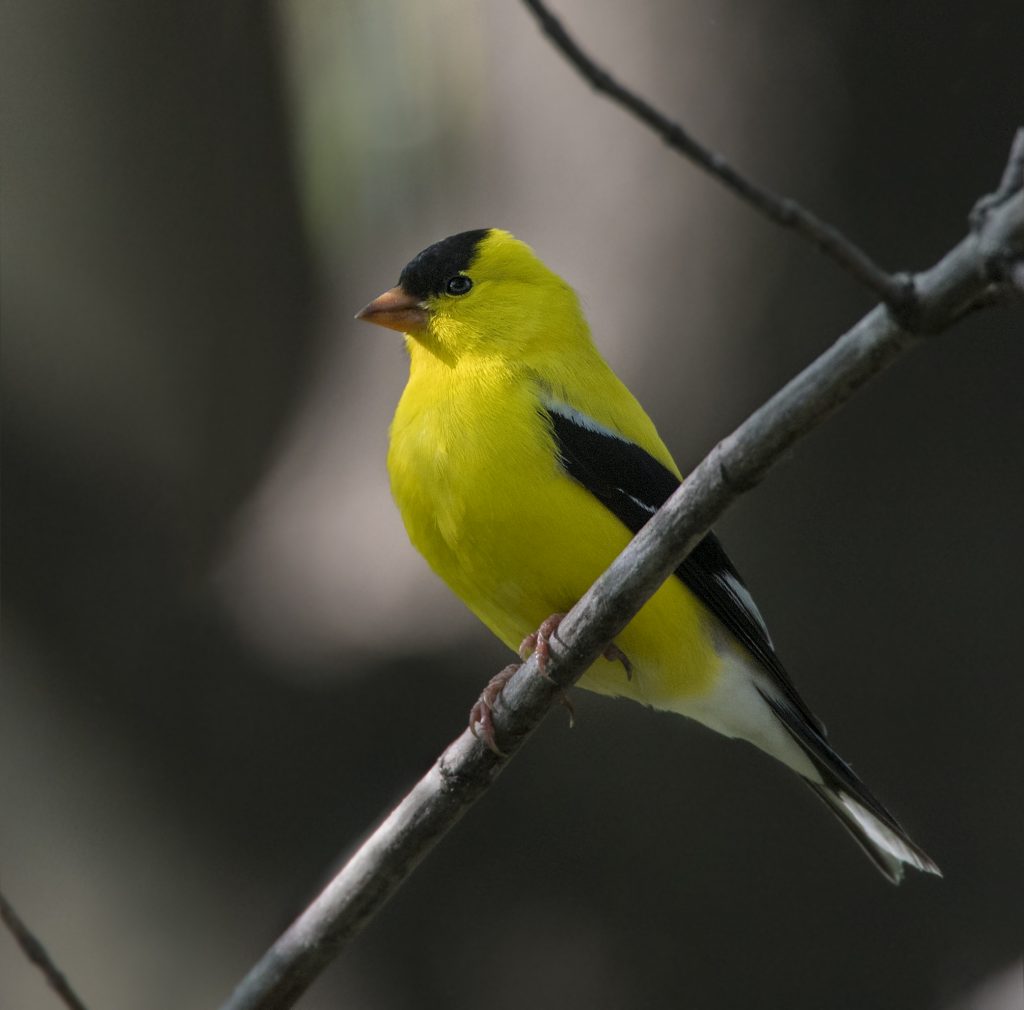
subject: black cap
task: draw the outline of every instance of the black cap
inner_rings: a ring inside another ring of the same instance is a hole
[[[443,293],[446,280],[468,269],[476,255],[478,244],[490,233],[491,229],[477,229],[452,235],[426,248],[405,266],[400,275],[399,284],[404,290],[415,297],[422,298]]]

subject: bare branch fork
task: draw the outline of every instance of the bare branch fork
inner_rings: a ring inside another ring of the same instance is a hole
[[[713,449],[565,618],[551,644],[547,679],[538,675],[535,657],[526,662],[505,687],[493,717],[503,756],[496,755],[465,730],[448,748],[321,893],[245,977],[221,1010],[283,1010],[292,1005],[349,939],[356,935],[434,846],[487,789],[558,698],[592,664],[733,501],[756,484],[796,441],[822,423],[864,384],[925,339],[924,334],[946,330],[970,310],[1021,292],[1019,279],[1024,270],[1024,197],[1019,170],[1024,157],[1024,128],[1018,132],[1005,178],[996,193],[976,205],[969,234],[936,265],[911,278],[917,301],[918,332],[904,328],[885,304],[878,305]]]
[[[778,195],[746,178],[723,157],[698,141],[681,125],[668,117],[643,98],[617,81],[612,74],[593,60],[570,35],[559,20],[541,0],[523,0],[536,17],[543,32],[592,87],[626,109],[660,136],[668,146],[680,153],[778,225],[795,231],[822,251],[869,289],[894,312],[904,325],[912,329],[917,300],[912,278],[904,274],[891,275],[875,262],[868,253],[832,225],[817,216],[793,199]]]

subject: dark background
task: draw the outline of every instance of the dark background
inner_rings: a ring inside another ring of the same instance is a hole
[[[598,341],[683,460],[692,462],[872,305],[869,296],[811,250],[760,221],[571,76],[517,4],[346,2],[128,4],[14,0],[3,12],[3,515],[2,886],[92,1007],[215,1007],[344,855],[463,727],[469,704],[506,656],[445,594],[406,545],[385,488],[385,427],[404,378],[399,345],[350,321],[425,243],[470,226],[509,226],[582,292]],[[574,732],[557,711],[495,787],[307,996],[303,1006],[446,1007],[952,1008],[1019,1008],[1024,839],[1020,622],[1024,316],[1007,308],[979,315],[929,343],[868,389],[730,513],[720,530],[763,606],[784,659],[843,751],[947,874],[890,888],[796,780],[754,752],[676,718],[579,694]],[[972,201],[996,185],[1022,108],[1020,3],[590,3],[564,1],[558,8],[599,55],[763,182],[803,199],[895,269],[927,267],[961,237]],[[0,938],[0,1004],[14,1009],[58,1006],[8,938]]]

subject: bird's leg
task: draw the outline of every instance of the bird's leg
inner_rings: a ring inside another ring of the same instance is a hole
[[[506,756],[496,744],[492,714],[494,706],[502,690],[521,665],[514,663],[505,667],[489,681],[477,701],[471,709],[469,717],[469,728],[474,737],[482,742],[498,756]]]

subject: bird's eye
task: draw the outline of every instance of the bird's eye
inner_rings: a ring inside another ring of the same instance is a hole
[[[468,292],[472,288],[473,284],[472,280],[466,275],[460,274],[452,277],[447,280],[445,286],[445,290],[452,295],[462,295]]]

